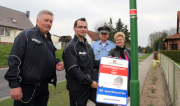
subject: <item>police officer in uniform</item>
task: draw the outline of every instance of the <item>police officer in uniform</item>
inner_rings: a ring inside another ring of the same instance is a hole
[[[91,46],[93,49],[94,55],[95,53],[95,58],[96,60],[100,60],[102,58],[100,57],[105,57],[109,56],[109,54],[110,50],[116,47],[116,44],[114,42],[107,40],[109,36],[110,29],[111,28],[107,27],[103,26],[105,27],[100,27],[98,28],[99,36],[100,40],[97,41],[92,44]],[[94,80],[98,81],[97,80],[98,78],[98,71],[100,70],[95,70]]]
[[[107,40],[109,36],[110,28],[108,27],[100,27],[98,28],[99,34],[99,38],[101,39],[95,42],[91,45],[93,49],[95,55],[95,59],[98,60],[102,59],[100,58],[103,57],[107,57],[109,55],[109,51],[114,48],[116,47],[115,43],[114,43],[111,41]]]

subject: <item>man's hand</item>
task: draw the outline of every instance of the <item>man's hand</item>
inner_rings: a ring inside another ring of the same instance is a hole
[[[56,64],[56,70],[60,71],[64,69],[64,65],[63,62],[60,62]]]
[[[97,82],[93,81],[93,83],[91,85],[92,88],[97,88],[99,86]]]
[[[21,87],[17,87],[19,88],[15,88],[11,89],[11,98],[15,100],[21,100],[22,96],[22,91]]]
[[[112,58],[117,58],[118,59],[120,57],[114,57]]]

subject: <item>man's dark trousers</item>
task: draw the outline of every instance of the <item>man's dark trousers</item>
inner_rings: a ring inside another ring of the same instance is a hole
[[[32,85],[28,85],[22,84],[21,89],[22,87],[23,96],[22,101],[14,101],[14,106],[47,106],[48,101],[49,97],[48,83],[47,81],[43,81],[39,86]],[[27,103],[22,103],[24,102],[29,102]],[[34,91],[35,89],[35,93]],[[33,94],[34,92],[34,96]]]
[[[87,89],[85,89],[77,91],[69,91],[70,101],[70,106],[87,106],[87,103],[88,99],[89,99],[97,105],[95,106],[113,106],[113,105],[98,103],[96,101],[96,90],[98,89],[89,88]]]

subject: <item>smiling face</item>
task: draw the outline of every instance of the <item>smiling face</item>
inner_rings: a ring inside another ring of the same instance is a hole
[[[47,34],[50,30],[52,26],[53,20],[53,16],[45,13],[44,13],[38,18],[37,19],[36,23],[39,28],[41,33],[43,34]]]
[[[87,23],[88,22],[79,20],[78,19],[77,24],[74,28],[75,33],[78,37],[82,38],[86,35],[87,31]]]
[[[122,36],[118,36],[115,40],[117,46],[123,48],[125,41]]]

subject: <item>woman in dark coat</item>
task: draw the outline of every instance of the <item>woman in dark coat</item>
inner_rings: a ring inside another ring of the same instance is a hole
[[[131,58],[130,55],[130,51],[126,48],[125,43],[125,34],[121,32],[118,32],[114,35],[114,39],[116,44],[116,48],[112,49],[109,54],[109,57],[111,57],[123,59],[129,60],[129,67],[128,82],[128,98],[130,95],[130,85],[131,71],[130,62]]]

